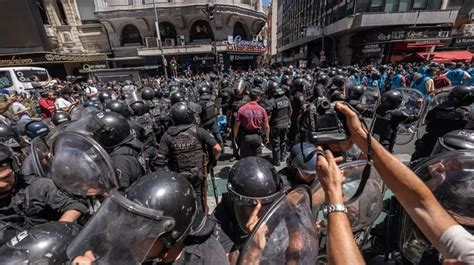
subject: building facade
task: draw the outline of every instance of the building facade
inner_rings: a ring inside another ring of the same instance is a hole
[[[470,24],[471,20],[470,14],[474,6],[474,1],[466,0],[281,0],[278,6],[282,22],[278,24],[278,29],[281,33],[278,37],[278,61],[284,64],[291,64],[310,67],[324,63],[338,63],[343,64],[377,62],[385,63],[398,61],[412,53],[417,53],[452,50],[460,47],[464,49],[469,48],[470,37],[463,39],[459,32],[465,28],[464,24]],[[458,46],[454,44],[454,40],[459,37]]]
[[[40,49],[9,50],[0,48],[1,66],[33,65],[47,68],[52,76],[57,77],[75,76],[80,75],[80,71],[85,65],[101,63],[105,64],[109,47],[102,27],[91,28],[83,25],[79,11],[75,0],[41,0],[27,1],[26,5],[28,14],[22,15],[25,11],[16,10],[24,5],[23,0],[19,0],[10,5],[2,5],[2,11],[8,15],[3,15],[1,19],[8,20],[1,23],[6,27],[5,31],[12,31],[11,38],[13,47],[21,47],[25,45],[21,35],[41,34],[42,44]],[[23,20],[31,20],[29,24],[21,20],[21,29],[14,25],[14,21],[8,17],[9,13]]]
[[[216,70],[218,64],[223,69],[246,69],[256,66],[257,58],[266,51],[262,41],[254,41],[266,23],[266,19],[261,0],[224,0],[220,1],[186,0],[94,0],[94,15],[105,28],[111,45],[113,68],[119,68],[149,69],[151,75],[158,65],[162,74],[163,56],[168,67],[173,57],[178,64],[179,70],[191,70],[195,72],[210,70]],[[157,17],[162,47],[162,52],[158,44],[156,25]],[[212,9],[213,13],[211,18],[202,11]]]

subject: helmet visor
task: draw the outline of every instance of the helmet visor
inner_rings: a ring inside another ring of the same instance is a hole
[[[52,148],[53,157],[48,175],[52,178],[56,185],[69,193],[82,196],[90,196],[103,194],[108,191],[113,187],[117,185],[116,175],[108,155],[99,144],[87,136],[78,133],[66,132],[58,135],[53,143]]]
[[[175,222],[171,219],[163,216],[161,212],[141,206],[127,199],[117,191],[113,190],[109,198],[107,198],[96,214],[92,217],[84,228],[74,240],[70,244],[67,251],[68,256],[71,260],[89,250],[93,252],[97,260],[104,264],[140,264],[148,259],[157,258],[162,251],[163,248],[161,244],[156,244],[159,237],[173,229]]]

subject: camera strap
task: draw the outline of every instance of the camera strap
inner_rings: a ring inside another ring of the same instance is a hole
[[[367,152],[367,163],[364,168],[362,173],[361,180],[357,189],[353,196],[343,204],[348,205],[349,205],[355,202],[362,194],[364,190],[371,173],[371,169],[373,164],[372,158],[371,137],[370,131],[369,131],[364,119],[358,115],[359,116],[359,120],[362,122],[365,127],[367,131],[367,145],[368,143]],[[353,109],[348,103],[349,108]]]

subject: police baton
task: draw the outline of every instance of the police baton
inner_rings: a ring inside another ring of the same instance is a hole
[[[216,207],[219,202],[218,199],[217,188],[215,180],[214,168],[211,164],[209,167],[209,172],[211,177],[211,181],[212,183],[214,196],[216,204]]]

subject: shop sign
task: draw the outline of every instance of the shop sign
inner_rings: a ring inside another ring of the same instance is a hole
[[[215,60],[215,57],[212,55],[196,55],[192,57],[192,61],[196,62],[197,61],[211,61]]]
[[[462,31],[462,36],[467,37],[474,37],[474,24],[466,24],[461,27]]]
[[[414,29],[416,30],[412,30],[407,33],[407,39],[413,39],[442,38],[449,38],[450,34],[450,30],[442,29]]]
[[[103,69],[107,69],[107,65],[105,64],[83,64],[82,68],[84,71],[99,70]]]
[[[315,26],[311,26],[307,27],[306,32],[306,36],[318,36],[322,35],[322,30],[320,26],[318,25],[313,25]]]
[[[365,44],[362,50],[362,53],[367,54],[378,53],[382,53],[384,48],[383,45],[379,44],[367,44],[366,46]]]
[[[406,35],[406,31],[402,30],[399,30],[395,31],[389,32],[385,34],[383,33],[379,33],[376,38],[378,42],[379,41],[386,41],[401,40],[405,39]]]
[[[40,53],[38,54],[10,55],[6,56],[0,56],[0,66],[7,66],[39,64],[55,63],[84,62],[89,62],[106,61],[108,56],[104,54],[96,55],[78,55],[68,54]]]
[[[232,61],[239,61],[250,60],[254,60],[255,56],[251,55],[229,55],[229,60]]]
[[[228,38],[227,45],[227,50],[229,51],[250,52],[259,52],[257,53],[265,52],[266,50],[264,43],[259,41],[250,41],[242,40],[241,36],[238,35],[233,38],[234,39]]]
[[[465,37],[461,38],[455,38],[453,41],[452,46],[457,47],[469,47],[474,46],[474,37]]]

